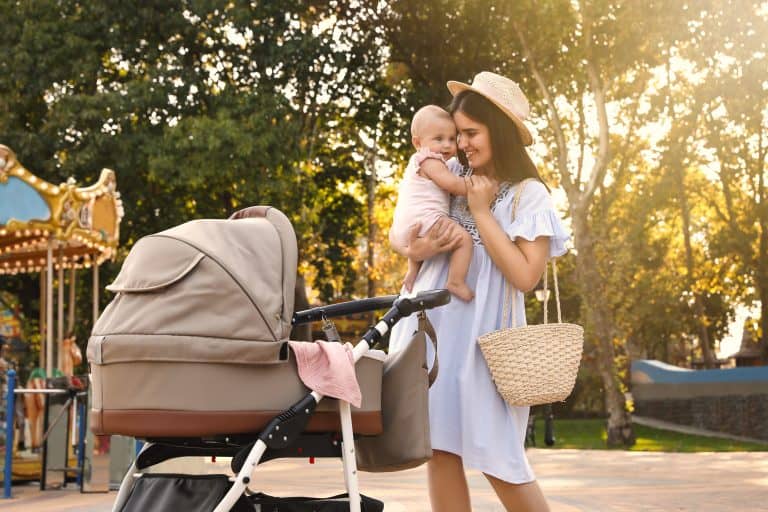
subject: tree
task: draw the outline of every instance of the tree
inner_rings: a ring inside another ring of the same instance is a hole
[[[595,227],[602,220],[596,215],[619,196],[623,175],[633,170],[627,150],[636,144],[638,125],[644,118],[644,95],[652,83],[654,69],[661,65],[662,47],[685,33],[688,16],[682,6],[673,6],[663,2],[573,2],[572,20],[566,24],[565,33],[570,35],[554,42],[563,46],[559,61],[552,57],[552,47],[547,35],[523,30],[524,21],[512,22],[522,50],[541,97],[545,102],[557,149],[554,163],[568,198],[573,227],[579,274],[586,307],[586,324],[597,340],[599,366],[605,391],[609,444],[631,444],[633,439],[623,395],[628,375],[626,337],[613,319],[621,307],[603,299],[611,291],[605,286],[612,281],[601,264],[609,259],[599,257]],[[555,18],[550,6],[523,18],[529,27]],[[692,264],[689,227],[683,214],[683,235],[688,241],[688,269]],[[699,297],[696,312],[706,325],[705,309]],[[678,172],[678,187],[683,183],[679,161],[670,166]],[[705,348],[709,348],[705,326],[701,331]],[[618,115],[610,115],[608,106],[620,109]],[[591,154],[591,165],[585,165],[585,154]],[[567,6],[560,6],[556,11],[567,11]],[[689,213],[683,200],[683,213]],[[568,139],[578,143],[569,146]],[[522,13],[514,19],[521,20]]]
[[[694,66],[694,71],[700,78],[700,88],[710,100],[700,114],[696,137],[703,164],[715,168],[721,193],[701,198],[715,211],[721,227],[711,238],[712,257],[733,268],[733,276],[725,283],[736,300],[741,299],[748,304],[760,303],[759,334],[768,359],[768,187],[768,171],[766,161],[768,157],[768,91],[765,71],[768,67],[768,11],[763,3],[754,1],[730,0],[726,2],[701,1],[693,4],[699,14],[693,21],[695,30],[688,44],[681,48],[681,55]]]
[[[640,99],[652,77],[651,70],[662,62],[660,50],[666,39],[682,32],[687,18],[680,7],[664,2],[558,1],[536,2],[485,2],[437,0],[425,2],[390,1],[389,33],[394,60],[406,66],[415,91],[428,90],[419,94],[421,98],[438,97],[446,79],[467,79],[480,70],[493,70],[519,79],[534,103],[542,108],[545,115],[534,119],[543,142],[537,152],[544,155],[546,168],[552,169],[567,195],[576,251],[576,268],[583,300],[588,339],[594,346],[604,389],[609,444],[632,444],[633,436],[623,392],[627,373],[625,339],[613,320],[615,311],[606,299],[609,280],[601,264],[600,243],[594,230],[600,212],[605,212],[619,195],[616,188],[621,174],[629,171],[624,159],[615,159],[625,147],[633,147],[641,106]],[[423,50],[426,37],[443,41],[455,51],[444,56]],[[430,31],[422,31],[424,19],[431,19]],[[618,115],[609,114],[609,106],[619,109]],[[435,13],[445,13],[444,18],[432,20]]]
[[[9,28],[0,44],[3,55],[0,94],[0,133],[28,167],[54,183],[72,175],[82,182],[90,181],[103,166],[116,169],[127,212],[121,231],[126,249],[141,236],[199,216],[226,217],[236,208],[261,202],[281,207],[295,224],[302,252],[302,263],[330,270],[329,278],[318,272],[324,299],[352,293],[353,278],[337,280],[336,275],[349,275],[358,238],[363,232],[363,203],[339,184],[362,179],[364,165],[333,149],[337,142],[349,140],[367,120],[359,113],[371,111],[369,90],[381,86],[382,57],[373,35],[358,31],[359,18],[366,13],[354,1],[340,0],[285,3],[161,0],[137,4],[104,0],[84,3],[73,1],[0,4]]]

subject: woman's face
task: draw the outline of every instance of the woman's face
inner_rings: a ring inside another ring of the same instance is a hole
[[[472,119],[460,111],[455,111],[453,116],[458,132],[458,148],[464,152],[471,168],[477,173],[493,176],[493,157],[489,130],[487,126]]]

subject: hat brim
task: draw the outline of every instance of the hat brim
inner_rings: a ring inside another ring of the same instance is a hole
[[[454,97],[463,91],[470,90],[482,96],[491,102],[510,118],[518,129],[520,135],[523,143],[526,147],[532,145],[533,141],[532,135],[523,121],[510,110],[489,96],[468,84],[456,81],[448,81],[446,85],[450,93]]]

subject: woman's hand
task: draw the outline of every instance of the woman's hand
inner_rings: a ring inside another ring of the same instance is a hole
[[[419,223],[413,227],[409,233],[409,243],[407,252],[407,256],[417,261],[423,261],[430,258],[439,253],[452,251],[460,245],[461,241],[461,236],[460,227],[455,223],[450,221],[450,219],[444,217],[437,220],[430,229],[425,237],[417,237],[421,227]]]
[[[467,200],[470,210],[475,217],[480,213],[490,210],[491,204],[497,195],[499,188],[498,182],[486,176],[476,175],[472,175],[465,178],[465,182],[467,187]]]

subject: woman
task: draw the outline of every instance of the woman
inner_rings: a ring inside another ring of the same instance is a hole
[[[471,511],[470,499],[464,468],[476,469],[484,473],[507,511],[548,511],[548,506],[525,456],[524,440],[529,408],[508,406],[498,393],[476,341],[478,336],[502,328],[502,313],[507,281],[517,295],[516,319],[525,319],[522,291],[531,290],[541,278],[548,258],[563,255],[568,237],[553,206],[550,196],[525,148],[533,142],[524,121],[528,114],[528,102],[517,84],[495,73],[483,72],[476,75],[471,85],[449,81],[448,87],[454,97],[450,110],[458,129],[458,148],[465,156],[461,172],[467,187],[467,197],[452,197],[450,216],[473,236],[474,249],[467,282],[477,293],[473,301],[454,300],[446,306],[431,311],[429,316],[437,331],[440,368],[438,377],[430,391],[430,428],[434,455],[428,466],[430,501],[435,512]],[[424,261],[413,291],[444,287],[449,262],[445,254],[457,244],[457,229],[447,222],[438,224],[423,238],[416,238],[418,226],[412,232],[408,247],[394,247],[400,254]],[[405,344],[415,327],[415,319],[399,322],[391,335],[390,350],[397,350]],[[523,191],[512,221],[513,200],[524,179]]]

